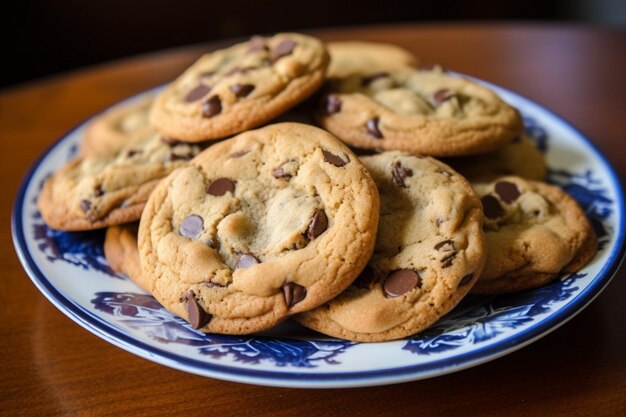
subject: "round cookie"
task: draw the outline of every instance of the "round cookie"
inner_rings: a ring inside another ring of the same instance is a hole
[[[160,134],[152,133],[146,134],[142,132],[137,137],[133,137],[126,146],[114,154],[81,157],[71,161],[62,167],[47,180],[38,199],[38,207],[46,223],[52,228],[66,231],[90,230],[139,220],[144,206],[152,190],[161,179],[199,153],[201,147],[163,138]]]
[[[158,96],[150,114],[150,123],[158,130],[167,135],[191,142],[223,138],[263,124],[304,100],[320,86],[323,81],[329,59],[327,51],[320,41],[312,37],[294,33],[283,33],[267,38],[255,36],[250,41],[204,55]]]
[[[80,152],[82,156],[94,155],[108,155],[117,153],[122,148],[127,146],[128,142],[134,138],[142,137],[153,132],[153,130],[148,123],[148,116],[154,97],[149,97],[143,99],[109,109],[102,114],[96,117],[87,127],[80,147]]]
[[[565,272],[572,272],[581,268],[590,261],[597,251],[597,242],[595,234],[583,211],[572,198],[559,188],[540,182],[527,180],[517,177],[503,177],[490,183],[474,184],[474,188],[481,197],[485,214],[485,228],[488,256],[483,273],[471,292],[479,294],[495,294],[510,293],[539,287],[552,281]]]
[[[129,277],[144,290],[148,291],[148,283],[144,278],[142,274],[139,256],[137,236],[139,224],[137,222],[128,224],[113,226],[107,228],[104,244],[104,252],[107,262],[112,269]]]
[[[293,123],[280,123],[244,133],[210,147],[191,161],[189,165],[174,172],[161,182],[150,197],[140,223],[139,248],[143,272],[151,281],[149,289],[161,304],[202,331],[229,334],[244,334],[267,329],[293,314],[315,308],[340,292],[352,282],[364,267],[373,249],[378,222],[379,204],[378,192],[368,171],[348,148],[327,132],[311,126]]]
[[[374,42],[354,41],[339,41],[326,43],[326,46],[330,55],[330,62],[327,74],[327,78],[340,78],[355,74],[361,74],[366,73],[371,74],[395,69],[399,67],[409,66],[414,67],[419,64],[418,59],[410,52],[395,45],[391,44]]]
[[[447,73],[438,68],[422,70],[405,68],[386,72],[351,76],[330,83],[317,116],[322,126],[348,144],[365,149],[396,150],[433,156],[457,156],[488,152],[500,148],[521,134],[523,130],[522,120],[518,112],[485,87],[460,76]]]
[[[361,157],[362,161],[370,171],[379,190],[381,201],[381,211],[375,250],[366,268],[353,284],[341,294],[317,309],[296,316],[296,320],[307,327],[332,336],[354,341],[375,342],[402,338],[419,332],[429,327],[450,310],[466,295],[480,275],[485,259],[484,236],[482,230],[483,215],[479,200],[467,181],[446,165],[431,158],[413,156],[398,152],[387,152],[375,156]]]
[[[522,135],[500,149],[488,153],[462,157],[448,158],[443,161],[472,182],[485,182],[493,180],[499,177],[508,175],[517,176],[528,179],[541,181],[545,180],[547,173],[547,163],[544,155],[527,135]]]

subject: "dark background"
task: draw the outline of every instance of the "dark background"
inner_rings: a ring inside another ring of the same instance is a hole
[[[323,27],[398,22],[434,23],[444,21],[511,21],[590,24],[617,27],[623,30],[626,26],[626,0],[536,0],[516,1],[508,0],[428,1],[364,0],[341,3],[327,0],[308,1],[304,0],[251,1],[239,0],[212,1],[208,0],[148,0],[58,0],[54,1],[10,0],[1,7],[13,9],[3,13],[3,30],[7,32],[2,37],[10,59],[4,61],[0,87],[6,87],[59,72],[114,59],[176,46],[255,34]]]

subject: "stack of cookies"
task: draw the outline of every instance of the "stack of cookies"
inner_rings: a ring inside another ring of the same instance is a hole
[[[486,87],[437,67],[420,66],[417,57],[394,45],[343,41],[326,45],[309,36],[287,32],[270,37],[255,36],[250,41],[204,55],[158,95],[106,112],[91,123],[83,140],[80,157],[60,169],[46,182],[39,199],[39,209],[50,228],[72,231],[106,228],[105,254],[112,268],[129,276],[170,311],[188,321],[193,328],[209,333],[244,334],[266,330],[291,316],[304,326],[332,336],[357,341],[386,341],[420,333],[456,306],[470,292],[495,295],[536,288],[585,265],[596,252],[596,239],[590,224],[576,202],[559,188],[544,183],[547,163],[529,138],[524,136],[520,114]]]

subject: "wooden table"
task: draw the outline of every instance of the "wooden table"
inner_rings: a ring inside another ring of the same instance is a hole
[[[389,386],[339,390],[278,389],[225,382],[183,373],[139,358],[104,341],[76,325],[43,297],[29,280],[15,254],[8,224],[11,208],[21,177],[36,157],[60,135],[91,114],[127,96],[174,78],[209,46],[201,45],[156,53],[83,70],[9,89],[0,94],[1,180],[4,185],[0,205],[3,222],[0,237],[0,415],[165,415],[192,414],[252,416],[323,415],[488,415],[529,416],[626,415],[626,268],[622,268],[606,291],[582,313],[550,335],[506,357],[461,372],[427,380]],[[357,39],[393,42],[413,51],[423,59],[500,84],[542,104],[569,120],[596,143],[621,174],[626,179],[626,32],[568,26],[470,25],[404,25],[330,30],[313,32],[326,40]]]

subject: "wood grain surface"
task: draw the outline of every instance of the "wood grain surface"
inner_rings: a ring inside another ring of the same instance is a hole
[[[626,270],[622,267],[608,288],[583,312],[551,334],[510,355],[464,371],[427,380],[380,387],[324,390],[271,388],[232,383],[187,374],[144,360],[112,345],[86,331],[57,310],[32,284],[15,255],[9,224],[11,209],[21,178],[40,153],[65,132],[95,112],[130,95],[173,79],[202,53],[217,44],[191,46],[102,65],[0,91],[0,177],[3,187],[0,197],[0,254],[0,415],[39,415],[134,416],[173,415],[268,416],[368,415],[489,416],[626,416],[626,311],[623,298],[626,293]],[[307,31],[326,40],[362,39],[396,43],[418,54],[423,60],[488,80],[524,95],[558,113],[592,139],[621,175],[626,179],[626,32],[568,26],[490,25],[402,25]]]

